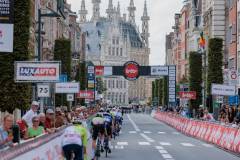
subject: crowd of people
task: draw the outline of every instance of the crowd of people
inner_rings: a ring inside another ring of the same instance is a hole
[[[55,110],[51,108],[46,109],[44,113],[38,113],[39,109],[39,103],[33,100],[30,110],[25,113],[22,118],[14,122],[14,117],[10,114],[4,115],[3,122],[0,128],[0,149],[8,147],[12,147],[18,144],[21,140],[25,140],[37,137],[45,134],[49,134],[53,133],[57,131],[61,128],[72,122],[73,118],[77,117],[81,119],[86,119],[90,116],[96,113],[99,109],[99,107],[89,107],[87,108],[83,106],[78,106],[74,107],[72,111],[68,111],[66,107],[57,107]],[[16,137],[21,137],[19,138]]]
[[[208,121],[212,121],[219,122],[223,124],[227,124],[240,125],[240,107],[226,105],[222,105],[218,112],[218,113],[217,117],[214,118],[213,114],[209,113],[209,111],[207,108],[199,107],[199,110],[194,113],[189,110],[189,107],[177,106],[179,107],[169,107],[167,106],[161,107],[161,110],[166,112],[170,112],[181,115],[181,116],[189,118],[196,118],[200,120]]]

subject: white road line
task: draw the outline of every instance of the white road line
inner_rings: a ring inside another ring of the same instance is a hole
[[[136,131],[139,132],[140,132],[140,130],[136,124],[131,118],[128,114],[127,116],[128,118],[131,123]]]
[[[172,159],[172,156],[169,154],[162,154],[163,158],[168,159]]]
[[[166,132],[158,132],[158,134],[166,134]]]
[[[115,148],[116,149],[124,149],[124,146],[120,146],[116,145]]]
[[[172,132],[172,134],[177,135],[181,134],[178,132]]]
[[[182,143],[180,144],[186,147],[191,147],[196,146],[190,143]]]
[[[148,145],[149,147],[150,143],[148,142],[138,142],[140,146],[141,145]]]
[[[138,132],[135,131],[129,131],[130,134],[134,134]]]
[[[170,146],[172,145],[168,142],[160,142],[159,141],[160,145],[165,146]]]
[[[214,146],[210,144],[201,144],[206,147],[211,148]]]
[[[165,149],[161,146],[156,146],[154,147],[158,150],[162,150]]]
[[[165,150],[160,150],[158,151],[162,154],[166,154],[169,153]]]
[[[127,146],[128,144],[128,142],[117,142],[117,145],[122,146]]]
[[[143,133],[148,134],[153,133],[150,131],[143,131]]]
[[[146,135],[142,133],[139,134],[143,137],[143,138],[149,142],[154,142],[156,141]]]

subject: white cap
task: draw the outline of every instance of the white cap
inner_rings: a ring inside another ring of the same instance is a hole
[[[30,105],[35,106],[39,106],[39,102],[35,101],[32,101],[32,104]]]
[[[55,112],[51,109],[47,109],[46,113],[53,113]]]

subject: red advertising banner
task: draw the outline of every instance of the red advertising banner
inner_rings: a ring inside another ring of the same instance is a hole
[[[77,94],[77,98],[84,99],[94,99],[94,91],[81,91]]]
[[[95,66],[95,76],[104,76],[104,66]]]
[[[185,91],[187,92],[179,92],[179,97],[182,99],[187,99],[196,100],[196,92],[194,91],[187,91],[189,92]]]

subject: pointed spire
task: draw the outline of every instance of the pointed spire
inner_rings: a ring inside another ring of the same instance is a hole
[[[136,7],[134,5],[134,1],[132,0],[130,0],[130,6],[128,7],[129,15],[129,22],[135,25],[135,15]]]
[[[146,0],[145,0],[144,9],[143,16],[141,17],[142,23],[142,31],[141,36],[144,42],[147,47],[149,46],[149,36],[150,38],[149,29],[149,25],[148,20],[149,22],[150,18],[148,15],[147,10],[147,4]]]
[[[85,0],[82,0],[81,5],[81,10],[79,10],[80,18],[80,23],[82,23],[86,22],[86,16],[88,12],[86,9],[85,4]]]
[[[118,0],[117,12],[120,17],[121,15],[120,2]]]
[[[112,0],[109,0],[108,8],[107,8],[106,12],[109,20],[112,20],[114,15],[114,9]]]
[[[92,0],[93,6],[93,12],[92,21],[97,21],[100,17],[100,6],[101,0]]]

